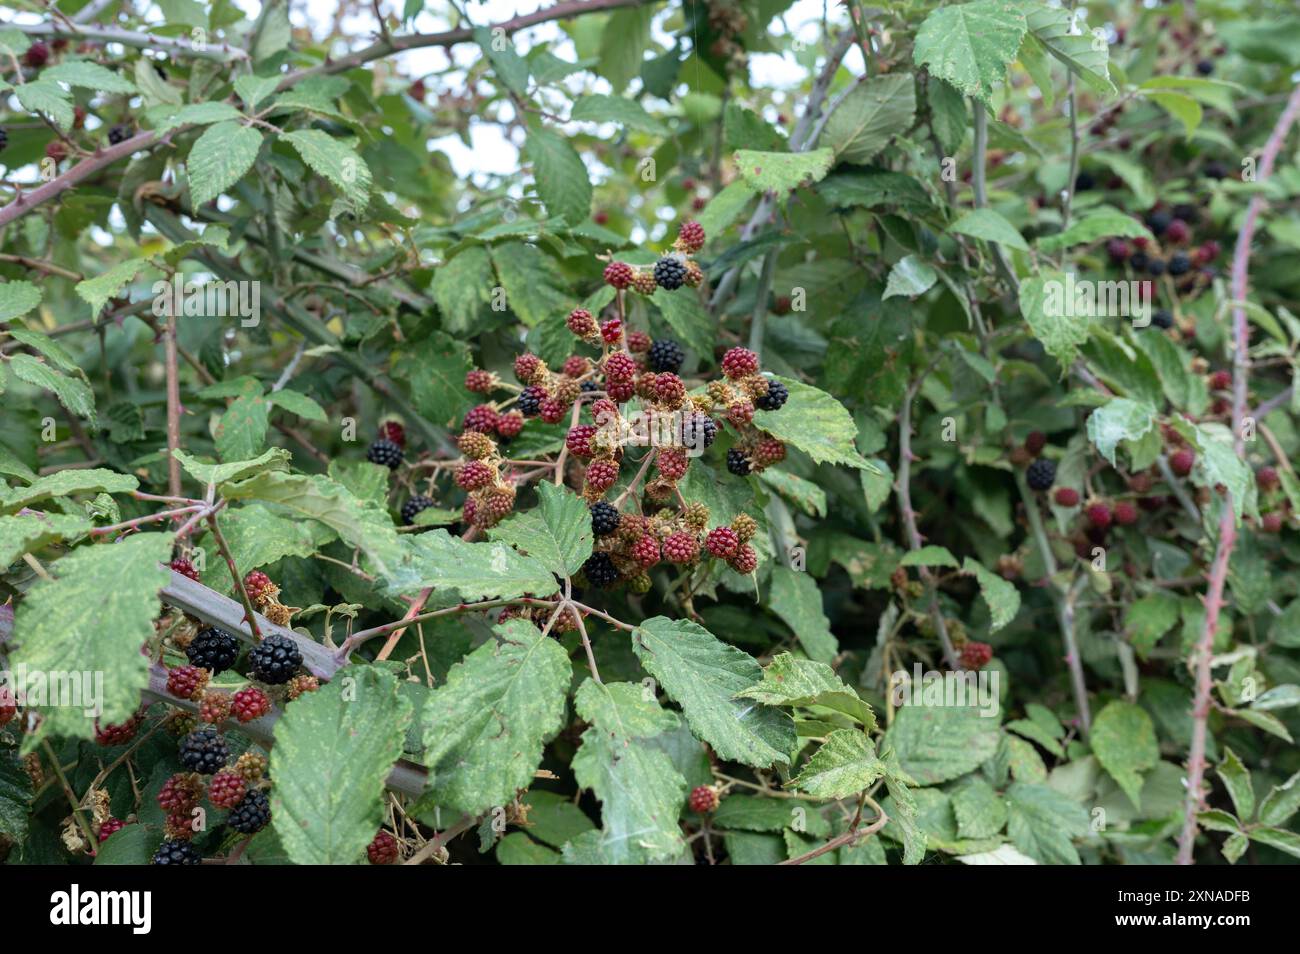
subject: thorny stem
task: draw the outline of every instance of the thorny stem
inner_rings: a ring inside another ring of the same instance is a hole
[[[876,818],[866,827],[851,826],[847,832],[830,840],[821,846],[797,857],[780,862],[784,866],[800,865],[841,847],[850,845],[879,831],[888,823],[889,818],[879,804],[872,798],[865,796],[862,801],[876,813]]]
[[[1204,800],[1203,782],[1206,764],[1207,723],[1212,699],[1211,660],[1214,636],[1224,602],[1223,596],[1231,557],[1237,538],[1237,520],[1230,493],[1225,493],[1221,502],[1218,540],[1208,582],[1203,628],[1193,654],[1196,664],[1196,688],[1192,712],[1193,728],[1188,760],[1187,793],[1177,858],[1178,865],[1193,864],[1198,813]],[[1245,458],[1244,421],[1246,415],[1250,366],[1249,351],[1249,324],[1245,309],[1239,305],[1233,309],[1233,418],[1234,448],[1239,457]],[[1263,193],[1256,192],[1251,199],[1234,248],[1231,288],[1233,301],[1246,301],[1251,245],[1263,204]],[[1300,87],[1299,83],[1294,88],[1263,149],[1257,177],[1260,184],[1270,177],[1275,161],[1290,128],[1300,113]]]
[[[256,619],[256,615],[233,557],[224,537],[221,532],[215,514],[210,514],[207,519],[210,531],[228,567],[233,579],[235,589],[245,610],[249,626],[255,642],[260,641],[262,637]]]

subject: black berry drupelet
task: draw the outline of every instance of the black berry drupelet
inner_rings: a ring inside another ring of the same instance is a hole
[[[234,830],[243,834],[253,834],[264,828],[270,820],[270,807],[267,795],[262,790],[254,790],[247,793],[229,814],[226,821]]]
[[[215,627],[209,627],[200,631],[186,648],[186,654],[191,664],[209,670],[215,675],[227,670],[234,664],[239,652],[238,641],[233,634]]]
[[[669,339],[660,339],[653,342],[647,354],[647,359],[649,367],[656,372],[661,373],[665,372],[678,373],[685,359],[685,353],[683,349],[676,341]]]
[[[406,500],[401,509],[401,516],[404,524],[411,525],[419,513],[433,505],[434,501],[429,497],[422,495],[416,495]]]
[[[152,856],[151,863],[155,865],[196,865],[201,863],[201,856],[198,850],[189,841],[175,840],[169,840],[162,843]]]
[[[1202,60],[1197,62],[1195,68],[1197,73],[1202,76],[1209,76],[1214,72],[1215,64],[1209,60]]]
[[[230,756],[230,751],[225,741],[215,728],[207,727],[195,731],[186,736],[179,746],[179,759],[182,765],[190,771],[208,775],[213,774],[224,767]]]
[[[297,672],[302,663],[301,651],[295,642],[287,636],[279,633],[272,633],[267,635],[249,651],[250,675],[254,678],[268,684],[276,685],[288,682]]]
[[[544,389],[535,385],[529,385],[523,389],[518,398],[518,408],[525,417],[534,417],[539,415],[541,404],[546,398],[546,393]]]
[[[1156,327],[1162,329],[1168,329],[1172,327],[1173,323],[1173,318],[1171,313],[1166,309],[1158,309],[1152,314],[1151,323]]]
[[[746,476],[750,473],[751,467],[749,459],[743,452],[736,448],[728,449],[726,462],[727,468],[732,474],[739,476]]]
[[[1027,482],[1030,488],[1036,491],[1043,492],[1051,488],[1054,482],[1056,474],[1056,466],[1054,462],[1043,458],[1038,458],[1031,463],[1027,469],[1026,476]]]
[[[0,127],[0,152],[8,146],[8,135],[6,130],[2,127]]]
[[[679,259],[672,256],[665,256],[660,258],[654,267],[653,275],[656,284],[667,290],[674,290],[679,288],[683,285],[686,275],[686,269],[684,263]]]
[[[774,411],[779,409],[787,402],[789,395],[788,388],[780,382],[773,380],[769,380],[767,392],[755,401],[755,406],[763,410]]]
[[[711,446],[716,438],[717,430],[717,424],[711,417],[702,412],[696,412],[682,421],[682,445],[693,450],[700,451]]]
[[[1168,262],[1168,271],[1171,276],[1180,276],[1187,273],[1191,267],[1191,262],[1189,256],[1183,252],[1176,252],[1170,258]]]
[[[618,510],[612,505],[605,501],[598,501],[591,508],[591,516],[593,533],[597,536],[605,536],[614,532],[619,528],[621,521],[621,516]]]
[[[131,128],[125,125],[116,125],[111,127],[108,133],[108,140],[111,145],[118,145],[131,137]]]
[[[372,442],[367,451],[367,458],[370,462],[386,466],[391,469],[395,468],[402,462],[403,452],[400,446],[394,442],[382,438]]]
[[[584,562],[583,571],[588,580],[592,585],[603,588],[613,585],[619,578],[619,572],[608,553],[598,552],[593,554]]]

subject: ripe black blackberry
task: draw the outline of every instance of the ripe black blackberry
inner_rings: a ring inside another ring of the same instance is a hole
[[[0,127],[0,151],[4,150],[8,144],[8,138],[7,131],[2,127]]]
[[[111,145],[116,145],[121,143],[131,137],[131,128],[125,125],[114,125],[108,132],[108,140]]]
[[[1209,59],[1198,61],[1195,66],[1196,72],[1201,76],[1209,76],[1214,72],[1215,64]]]
[[[264,828],[270,820],[270,810],[269,799],[263,791],[256,789],[247,793],[241,801],[231,811],[227,818],[227,822],[234,830],[243,834],[253,834]]]
[[[597,536],[605,536],[614,532],[619,528],[621,521],[621,514],[614,506],[605,501],[597,501],[591,508],[591,517],[593,533]]]
[[[1159,210],[1150,213],[1146,219],[1147,224],[1153,233],[1158,236],[1164,232],[1173,220],[1172,214],[1163,210]]]
[[[1176,252],[1170,258],[1168,262],[1168,271],[1171,276],[1180,276],[1187,273],[1191,267],[1191,262],[1189,256],[1183,252]]]
[[[213,774],[224,767],[230,756],[230,751],[221,735],[212,726],[194,731],[184,738],[179,747],[179,759],[182,765],[190,771],[206,775]]]
[[[276,685],[288,682],[298,671],[302,663],[302,654],[297,644],[289,637],[279,633],[272,633],[267,635],[249,651],[250,676],[267,684]]]
[[[1172,327],[1173,323],[1173,318],[1171,313],[1166,309],[1158,309],[1153,314],[1151,320],[1151,324],[1160,329],[1168,329]]]
[[[598,391],[602,389],[601,385],[594,380],[587,380],[582,383],[580,388],[582,392],[587,393]]]
[[[196,865],[201,863],[201,856],[197,848],[187,841],[179,840],[169,840],[163,842],[152,856],[151,863],[155,865]]]
[[[654,265],[653,276],[657,285],[667,290],[675,290],[682,286],[686,277],[686,268],[684,263],[678,258],[671,256],[664,256]]]
[[[1036,491],[1043,492],[1049,490],[1054,482],[1056,474],[1056,466],[1054,462],[1043,458],[1038,458],[1031,463],[1027,469],[1026,476],[1027,482],[1030,488]]]
[[[773,411],[780,409],[786,402],[789,396],[788,388],[783,383],[769,379],[767,392],[754,401],[756,407],[764,410]]]
[[[413,524],[417,515],[434,504],[432,499],[423,495],[416,495],[406,500],[401,509],[401,516],[404,524],[409,525]]]
[[[199,632],[186,648],[186,654],[191,664],[209,670],[215,675],[232,667],[238,655],[239,651],[238,641],[233,634],[215,627],[207,627]]]
[[[1136,271],[1145,271],[1150,262],[1150,258],[1146,252],[1140,250],[1135,252],[1128,258],[1129,265]]]
[[[749,459],[742,451],[737,448],[728,449],[726,462],[727,468],[732,474],[739,476],[747,476],[751,470],[751,465]]]
[[[1205,165],[1202,169],[1202,173],[1205,177],[1216,180],[1222,180],[1228,176],[1228,170],[1225,164],[1217,160],[1212,160]]]
[[[698,451],[710,447],[716,438],[717,430],[717,424],[711,417],[702,412],[697,412],[683,420],[681,438],[683,446]]]
[[[386,466],[391,469],[395,469],[403,460],[403,451],[399,445],[389,440],[381,438],[373,442],[367,450],[367,458],[370,462]]]
[[[523,389],[518,398],[518,408],[525,417],[535,417],[539,415],[542,402],[548,397],[545,390],[539,386],[529,385]]]
[[[1096,182],[1095,178],[1091,173],[1084,171],[1080,171],[1076,177],[1075,184],[1075,193],[1089,191],[1095,188]]]
[[[584,562],[583,571],[587,579],[592,585],[603,588],[611,586],[619,580],[619,572],[608,553],[598,552],[593,554]]]
[[[1166,262],[1162,259],[1152,258],[1147,266],[1147,273],[1157,277],[1163,275],[1166,269]]]
[[[671,339],[660,339],[653,342],[647,353],[647,361],[650,368],[656,372],[664,372],[679,373],[685,358],[685,353],[682,347],[675,341]]]

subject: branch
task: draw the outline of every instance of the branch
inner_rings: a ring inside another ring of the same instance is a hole
[[[134,48],[165,51],[174,56],[185,56],[222,62],[247,61],[250,55],[244,50],[231,47],[227,42],[207,44],[201,49],[185,39],[159,36],[151,33],[134,31],[112,26],[86,26],[78,23],[71,27],[66,22],[50,21],[45,23],[31,24],[4,23],[4,26],[30,36],[75,37],[85,41],[105,43],[115,43]]]
[[[1231,555],[1237,538],[1237,523],[1230,494],[1224,493],[1218,540],[1207,589],[1203,629],[1194,652],[1196,660],[1196,690],[1192,712],[1193,730],[1188,762],[1187,793],[1177,859],[1179,865],[1192,865],[1197,829],[1197,814],[1204,800],[1203,786],[1208,717],[1211,706],[1211,660],[1213,641],[1224,600],[1224,592]],[[1245,309],[1239,305],[1233,309],[1234,350],[1233,357],[1233,416],[1234,448],[1239,457],[1245,458],[1243,423],[1247,410],[1250,328]],[[1257,192],[1251,197],[1234,249],[1231,286],[1233,301],[1246,301],[1251,244],[1263,203],[1262,193]],[[1264,147],[1259,167],[1258,183],[1267,180],[1288,132],[1300,111],[1300,87],[1299,83],[1293,90]]]
[[[860,840],[877,832],[887,824],[889,819],[879,804],[867,796],[863,801],[877,813],[877,818],[864,828],[852,828],[847,832],[830,840],[821,846],[806,853],[779,863],[779,865],[790,866],[800,865],[824,854]]]

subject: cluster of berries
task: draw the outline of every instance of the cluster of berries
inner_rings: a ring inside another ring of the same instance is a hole
[[[477,527],[491,527],[513,511],[516,495],[515,483],[501,475],[503,460],[499,453],[497,443],[484,432],[467,428],[456,441],[465,458],[456,473],[456,483],[468,493],[463,506],[463,517],[466,524]]]
[[[651,269],[642,269],[623,262],[613,261],[604,269],[604,279],[607,284],[620,291],[631,289],[643,295],[653,295],[659,286],[670,292],[684,286],[694,288],[702,284],[704,279],[703,271],[692,256],[704,247],[706,239],[705,231],[699,223],[689,220],[682,224],[671,252],[659,258]]]
[[[200,864],[201,854],[191,841],[196,832],[195,813],[205,796],[212,807],[228,812],[225,822],[232,830],[244,835],[252,835],[266,827],[270,820],[269,781],[266,777],[267,759],[259,753],[246,751],[231,762],[228,745],[214,727],[205,727],[192,732],[181,744],[180,759],[187,771],[174,774],[165,781],[157,793],[157,802],[165,815],[164,840],[152,857],[152,864]],[[102,826],[100,832],[101,841],[107,837]]]
[[[406,441],[404,427],[400,422],[391,419],[381,423],[377,439],[368,446],[367,459],[371,462],[394,470],[403,462]]]

